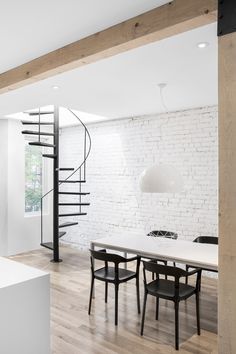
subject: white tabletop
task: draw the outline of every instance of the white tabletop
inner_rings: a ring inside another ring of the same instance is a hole
[[[17,284],[25,281],[44,276],[49,274],[47,273],[42,271],[26,265],[1,257],[0,258],[0,288],[2,288]]]
[[[100,247],[144,256],[174,261],[198,267],[214,270],[218,270],[218,245],[194,243],[194,242],[177,239],[176,240],[164,238],[139,235],[119,235],[99,239],[91,241],[91,248]]]

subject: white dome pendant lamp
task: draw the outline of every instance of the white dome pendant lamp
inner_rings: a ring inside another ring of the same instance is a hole
[[[141,174],[139,183],[141,191],[144,193],[179,193],[183,191],[183,179],[181,175],[175,167],[170,165],[159,164],[161,165],[154,165],[147,168]],[[165,111],[168,112],[167,108],[164,101],[163,92],[167,85],[166,83],[159,83],[158,86],[160,90],[160,95],[161,103]]]
[[[139,183],[141,191],[144,193],[179,193],[183,191],[183,180],[181,174],[177,171],[175,167],[168,165],[154,165],[147,168],[142,172]]]

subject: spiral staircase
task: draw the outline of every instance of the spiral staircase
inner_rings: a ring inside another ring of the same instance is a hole
[[[41,198],[41,246],[53,251],[53,262],[60,262],[59,251],[59,239],[66,234],[66,229],[78,224],[78,218],[88,214],[83,209],[91,204],[83,201],[83,197],[91,193],[82,190],[82,186],[86,184],[86,163],[91,150],[91,138],[88,129],[76,114],[72,110],[67,109],[78,121],[84,130],[83,147],[83,158],[81,163],[76,167],[67,167],[59,166],[59,107],[54,107],[54,109],[49,111],[38,109],[37,111],[25,112],[31,120],[23,120],[22,125],[30,127],[30,130],[23,130],[22,134],[32,137],[36,137],[36,141],[30,141],[29,145],[41,147],[51,150],[50,153],[43,153],[42,156],[53,161],[53,188],[48,191]],[[47,196],[52,195],[53,213],[53,238],[52,242],[44,242],[44,233],[43,229],[44,221],[44,203]],[[59,199],[65,195],[71,199],[65,202]],[[74,186],[69,190],[62,190],[65,185]],[[52,138],[52,143],[45,142],[45,138]],[[63,211],[67,208],[74,208],[73,212]],[[63,172],[69,174],[65,177],[61,177]],[[73,221],[68,221],[66,219],[72,217]],[[33,126],[36,130],[31,130]]]

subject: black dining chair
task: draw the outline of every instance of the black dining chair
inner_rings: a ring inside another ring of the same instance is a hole
[[[136,279],[136,283],[137,305],[138,312],[140,315],[140,300],[139,277],[139,273],[141,256],[137,256],[130,258],[125,258],[119,255],[111,253],[107,253],[106,250],[94,251],[96,250],[90,250],[91,256],[91,284],[89,304],[88,314],[90,315],[92,302],[94,282],[95,279],[105,282],[105,303],[107,303],[108,291],[108,284],[110,283],[114,284],[115,288],[115,325],[119,324],[118,323],[118,295],[119,285],[132,279]],[[134,271],[119,267],[121,263],[125,264],[136,261],[136,270]],[[104,262],[104,266],[97,269],[95,269],[95,260],[99,260]],[[113,264],[110,266],[109,264]]]
[[[193,242],[198,243],[211,244],[218,245],[218,237],[212,236],[199,236],[193,240]],[[202,268],[202,270],[214,272],[219,272],[216,270],[211,270],[204,268]],[[190,270],[188,269],[191,268],[195,268],[189,265],[186,265],[186,271]],[[201,282],[199,285],[199,292],[201,289]],[[188,284],[188,279],[186,276],[186,284]]]
[[[195,294],[196,300],[197,333],[200,335],[200,320],[199,297],[199,285],[201,278],[201,269],[194,269],[193,271],[189,272],[177,267],[162,265],[150,262],[143,261],[144,269],[143,267],[144,281],[144,298],[142,318],[141,327],[141,335],[143,335],[144,329],[145,314],[146,310],[147,295],[150,295],[156,297],[156,320],[158,320],[159,312],[159,299],[170,300],[174,302],[175,312],[175,347],[177,351],[179,348],[179,305],[180,301],[185,300]],[[197,274],[196,279],[195,286],[191,286],[180,282],[180,278]],[[156,273],[156,279],[148,283],[147,282],[146,272]],[[173,280],[161,279],[159,275],[165,275],[173,278]]]
[[[178,237],[178,234],[174,232],[162,230],[154,230],[156,231],[152,231],[147,234],[147,236],[158,237],[162,237],[166,238],[175,239],[175,241]]]
[[[178,234],[174,232],[162,230],[155,230],[148,233],[147,236],[156,237],[162,237],[177,240],[178,236]],[[160,263],[160,262],[164,264],[165,265],[167,265],[169,263],[165,260],[154,258],[156,259],[152,258],[151,259],[152,262]],[[173,262],[174,266],[176,266],[176,264],[177,263]],[[154,278],[154,273],[152,276],[153,280]],[[167,275],[166,278],[167,280]]]

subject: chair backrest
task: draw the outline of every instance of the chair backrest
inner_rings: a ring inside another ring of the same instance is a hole
[[[119,263],[125,262],[126,260],[125,258],[119,255],[110,253],[107,253],[105,249],[97,251],[93,250],[90,249],[91,257],[90,256],[91,264],[91,271],[93,275],[95,271],[95,264],[94,260],[97,260],[104,261],[104,264],[105,268],[108,268],[108,263],[111,262],[112,262],[115,269],[115,278],[118,279],[119,267]]]
[[[172,266],[161,265],[156,263],[143,261],[143,265],[144,285],[145,289],[147,285],[146,271],[157,274],[156,275],[158,280],[160,275],[164,275],[166,276],[173,277],[174,278],[175,288],[175,292],[174,297],[177,298],[179,297],[179,293],[180,281],[179,281],[181,277],[185,277],[187,273],[186,271],[180,268]]]
[[[157,278],[158,279],[153,281],[159,281],[160,275],[164,275],[166,276],[173,277],[174,279],[174,284],[175,290],[172,298],[174,300],[179,298],[180,282],[180,278],[195,274],[197,275],[196,280],[195,287],[195,291],[198,292],[201,278],[201,269],[199,269],[193,272],[188,272],[181,268],[180,268],[173,266],[161,265],[157,263],[151,262],[143,261],[143,267],[144,283],[145,291],[148,291],[148,287],[146,275],[146,271],[156,274]],[[169,280],[165,280],[162,280],[168,282]]]
[[[196,238],[196,240],[195,238],[193,242],[199,243],[214,244],[218,244],[218,237],[210,236],[200,236]]]
[[[136,275],[140,274],[139,273],[140,261],[140,257],[135,257],[128,259],[119,255],[111,253],[107,253],[105,248],[103,249],[98,251],[92,250],[90,249],[91,258],[90,256],[91,263],[91,271],[93,275],[95,270],[94,267],[94,260],[97,260],[104,261],[105,268],[108,268],[108,263],[110,262],[114,264],[115,272],[115,276],[116,280],[118,280],[119,268],[119,264],[122,263],[126,263],[135,259],[137,261],[136,264]]]
[[[143,261],[144,269],[146,271],[148,271],[152,273],[156,273],[158,275],[165,275],[170,276],[176,278],[185,277],[187,272],[183,269],[177,267],[171,266],[163,265],[156,263],[148,261]]]
[[[147,234],[147,236],[159,237],[163,237],[167,238],[176,239],[178,238],[178,234],[174,232],[162,230],[154,230]]]
[[[121,262],[126,262],[126,258],[123,257],[119,255],[111,253],[108,253],[104,250],[97,251],[93,250],[90,249],[91,257],[94,259],[100,260],[106,262],[112,262],[116,264],[123,263]]]

